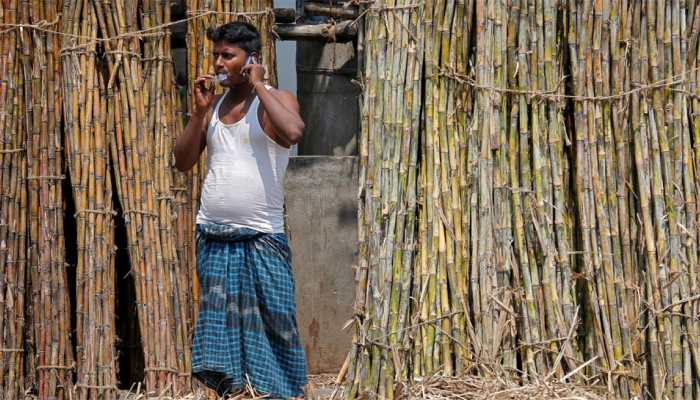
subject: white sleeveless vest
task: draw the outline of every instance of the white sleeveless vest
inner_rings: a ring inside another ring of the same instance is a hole
[[[200,208],[196,220],[198,224],[214,223],[244,228],[248,228],[267,233],[284,233],[284,219],[283,215],[284,199],[283,184],[290,150],[273,141],[263,130],[258,119],[259,97],[255,97],[246,115],[238,122],[231,124],[224,124],[218,117],[220,106],[228,93],[227,90],[217,103],[207,130],[207,150],[208,154],[206,175],[201,194]]]

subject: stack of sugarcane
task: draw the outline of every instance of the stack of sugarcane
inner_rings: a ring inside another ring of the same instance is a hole
[[[350,354],[349,397],[365,391],[375,392],[384,397],[393,397],[394,381],[405,378],[412,361],[412,333],[402,328],[413,322],[408,311],[416,308],[415,293],[421,290],[411,285],[412,279],[425,279],[427,291],[428,276],[414,277],[414,249],[416,245],[416,213],[418,198],[418,162],[420,119],[422,100],[423,39],[425,31],[421,21],[424,8],[407,0],[377,4],[367,15],[363,44],[364,49],[365,99],[362,114],[362,141],[360,147],[361,177],[363,184],[359,213],[359,242],[360,260],[358,272],[360,282],[355,306],[357,313],[366,317],[355,334],[354,345]]]
[[[561,60],[564,49],[561,28],[562,20],[553,2],[545,0],[532,4],[522,1],[510,8],[508,19],[516,28],[509,31],[507,41],[508,87],[516,90],[512,97],[501,91],[500,96],[507,98],[507,130],[508,196],[512,201],[512,229],[504,238],[506,247],[512,241],[512,262],[516,307],[520,334],[518,345],[524,379],[551,373],[561,377],[563,363],[571,371],[580,363],[577,341],[565,340],[577,323],[576,298],[571,262],[572,240],[572,200],[568,197],[570,168],[565,148],[568,144],[563,112],[566,104],[557,97],[564,94],[563,75]],[[556,97],[539,97],[536,93],[550,94]],[[485,87],[480,93],[488,93]]]
[[[173,219],[177,222],[173,228],[176,234],[176,258],[179,262],[180,277],[185,280],[180,286],[185,289],[183,296],[182,303],[176,306],[176,310],[183,312],[189,332],[185,338],[185,343],[189,343],[191,335],[191,329],[195,326],[196,310],[194,301],[195,297],[196,266],[194,242],[194,223],[197,210],[196,205],[197,198],[193,196],[195,192],[192,182],[192,173],[182,173],[172,169],[171,181],[171,199],[173,207]],[[176,115],[167,124],[165,128],[170,132],[183,132],[185,127],[183,106],[177,90],[173,90],[170,95],[170,106]],[[164,155],[163,161],[173,166],[172,154]],[[171,141],[170,148],[174,146],[177,134],[170,134]]]
[[[36,390],[42,397],[67,398],[72,385],[73,355],[70,340],[70,308],[64,259],[61,133],[61,95],[59,65],[60,39],[56,34],[42,31],[10,29],[3,34],[1,60],[3,74],[0,139],[2,210],[0,221],[0,303],[2,310],[0,318],[0,389],[7,398],[18,397],[26,387]],[[3,4],[3,24],[31,24],[43,21],[44,26],[60,27],[60,2],[9,2]]]
[[[464,102],[472,103],[469,92],[455,81],[441,79],[444,73],[463,68],[472,50],[469,45],[471,38],[464,34],[472,23],[473,1],[447,2],[425,3],[422,23],[425,31],[425,76],[424,111],[421,128],[426,133],[422,137],[413,133],[420,142],[418,191],[419,195],[417,265],[413,278],[413,294],[411,299],[408,291],[401,297],[404,302],[415,301],[415,315],[407,320],[417,325],[409,331],[418,350],[413,358],[413,367],[420,375],[430,375],[443,368],[450,374],[463,372],[471,352],[468,345],[474,338],[469,336],[465,322],[468,304],[467,280],[470,255],[466,253],[469,228],[468,217],[469,211],[462,208],[463,201],[471,195],[468,191],[465,165],[467,135],[466,114],[454,112],[464,108]],[[403,263],[402,268],[406,270],[410,263]],[[423,324],[417,320],[433,322]],[[446,190],[449,186],[455,190]]]
[[[636,246],[639,253],[637,268],[642,277],[636,282],[626,277],[625,283],[634,284],[643,296],[639,309],[639,320],[635,322],[639,330],[639,345],[634,344],[637,354],[644,354],[645,385],[654,397],[697,398],[700,394],[698,384],[700,360],[697,317],[698,273],[698,214],[696,198],[699,181],[694,172],[698,161],[692,149],[697,147],[697,131],[690,130],[689,111],[689,83],[696,84],[697,50],[689,51],[688,42],[698,44],[700,9],[697,2],[682,3],[669,1],[664,4],[652,3],[632,4],[621,14],[630,20],[622,25],[620,31],[636,40],[629,53],[629,69],[624,84],[630,84],[630,90],[646,86],[648,90],[635,91],[625,105],[631,111],[627,128],[631,139],[632,179],[636,179],[635,194],[638,224]]]
[[[165,163],[170,161],[172,138],[175,132],[167,131],[176,115],[176,109],[170,105],[174,88],[171,82],[164,86],[163,81],[172,75],[169,59],[167,33],[169,13],[160,1],[126,1],[114,2],[104,1],[94,5],[101,32],[110,39],[101,42],[104,50],[108,80],[104,83],[106,107],[111,112],[107,117],[107,135],[111,138],[109,152],[114,170],[117,191],[126,225],[130,261],[136,285],[136,297],[145,366],[145,384],[149,392],[158,393],[167,388],[176,393],[187,389],[189,361],[189,353],[186,337],[188,329],[182,302],[189,287],[184,287],[180,262],[176,259],[175,244],[177,236],[171,228],[173,213],[170,171]]]
[[[187,205],[177,201],[174,194],[184,192],[176,186],[175,179],[183,174],[175,175],[175,171],[171,168],[173,163],[172,148],[177,133],[183,131],[180,103],[176,88],[170,52],[170,33],[162,28],[145,38],[142,65],[144,80],[144,104],[146,108],[147,133],[151,134],[149,139],[154,150],[153,157],[154,185],[160,225],[159,231],[167,277],[171,283],[171,304],[174,318],[173,335],[176,345],[177,369],[183,378],[191,368],[189,346],[189,328],[195,325],[191,315],[191,273],[194,260],[191,256],[191,237],[183,236],[184,230],[174,231],[175,218],[183,215],[182,207]],[[170,22],[170,6],[159,1],[147,1],[142,3],[141,25],[146,31]],[[186,252],[178,254],[176,249],[183,246]]]
[[[513,283],[518,279],[510,246],[513,240],[511,216],[514,210],[509,184],[509,126],[509,99],[499,91],[506,87],[508,77],[507,46],[508,9],[502,2],[490,1],[475,4],[476,24],[477,29],[474,58],[476,65],[472,78],[485,89],[474,93],[473,114],[467,130],[468,139],[466,164],[474,187],[467,195],[470,206],[468,235],[471,239],[471,253],[467,277],[472,300],[473,325],[475,340],[475,357],[488,364],[501,363],[507,368],[515,367],[515,339],[516,321],[513,311],[517,289]],[[443,192],[448,188],[440,185]]]
[[[61,39],[58,34],[34,30],[20,33],[24,81],[23,85],[26,128],[25,147],[27,155],[28,222],[28,285],[31,291],[30,317],[33,327],[33,350],[27,354],[36,355],[28,360],[29,371],[35,371],[37,379],[36,386],[39,397],[68,398],[72,389],[73,351],[71,341],[70,305],[65,255],[63,220],[63,148],[61,127],[62,119],[62,94],[60,67]],[[62,1],[38,1],[31,3],[22,3],[20,10],[20,19],[34,24],[44,20],[56,23],[52,26],[60,32],[62,24],[60,17]]]
[[[195,245],[195,222],[198,209],[199,189],[203,175],[199,173],[200,169],[195,166],[192,171],[185,173],[173,170],[171,186],[173,221],[177,221],[172,229],[175,236],[176,250],[176,259],[179,263],[179,278],[184,280],[178,283],[179,287],[176,293],[182,294],[176,300],[180,304],[174,304],[176,311],[180,313],[179,319],[185,321],[185,325],[179,325],[180,329],[187,327],[186,331],[182,330],[180,334],[185,334],[183,342],[189,346],[196,321],[198,294],[196,271]],[[178,115],[169,123],[167,128],[172,132],[183,132],[185,127],[182,107],[178,93],[174,91],[171,96],[171,104],[177,104]],[[184,356],[189,370],[191,363],[189,350]],[[174,134],[170,136],[171,141],[170,148],[174,146],[176,138]],[[168,165],[173,165],[172,156],[168,155]]]
[[[585,302],[583,325],[588,328],[580,341],[585,359],[596,358],[588,373],[607,375],[617,396],[626,398],[641,393],[641,385],[648,377],[650,371],[641,370],[642,354],[647,353],[646,360],[654,359],[653,349],[644,343],[644,337],[653,331],[653,326],[639,320],[650,316],[648,308],[645,316],[641,315],[639,296],[650,299],[644,291],[644,280],[649,281],[650,276],[642,277],[649,270],[645,265],[635,263],[631,253],[642,244],[634,236],[639,227],[640,207],[643,203],[643,183],[634,181],[632,163],[634,159],[630,144],[636,149],[642,142],[634,125],[640,122],[638,118],[628,118],[630,97],[615,98],[610,101],[590,100],[586,98],[610,96],[630,89],[632,85],[645,83],[645,77],[630,77],[630,71],[638,67],[639,60],[629,59],[621,43],[631,43],[633,55],[640,44],[629,39],[643,36],[642,30],[636,34],[630,29],[628,18],[640,4],[628,6],[623,2],[613,7],[597,4],[593,7],[571,3],[565,11],[567,41],[569,45],[572,93],[575,97],[572,106],[574,123],[568,136],[572,141],[574,179],[571,190],[577,204],[576,226],[578,271],[582,280],[580,289]],[[654,230],[647,220],[642,227]],[[638,170],[646,179],[648,171]],[[630,198],[633,194],[638,196],[638,203]],[[594,18],[583,17],[587,13]]]
[[[256,26],[261,34],[262,53],[260,62],[266,66],[268,83],[272,85],[276,84],[276,73],[275,48],[272,28],[274,21],[273,5],[271,0],[234,1],[214,0],[187,0],[187,15],[189,19],[187,32],[188,52],[187,75],[188,79],[187,96],[188,101],[187,108],[189,113],[193,110],[194,89],[193,82],[199,76],[215,73],[212,60],[212,44],[206,37],[207,30],[228,22],[239,20],[251,23]],[[188,174],[178,176],[178,187],[187,190],[178,194],[179,204],[187,204],[185,216],[190,216],[191,223],[184,224],[187,236],[193,241],[194,237],[194,221],[199,205],[200,188],[205,175],[206,157],[206,151]],[[198,286],[195,282],[193,314],[190,318],[195,319],[198,308],[199,297],[198,292]],[[194,249],[191,254],[190,273],[196,283]],[[185,202],[189,197],[189,203]]]
[[[698,218],[696,165],[700,160],[696,134],[700,129],[698,38],[700,34],[700,6],[697,1],[631,2],[534,0],[509,2],[432,1],[419,3],[408,19],[405,4],[379,0],[368,6],[363,21],[364,94],[359,221],[360,253],[354,343],[347,361],[347,395],[395,396],[396,382],[434,374],[507,372],[524,382],[551,378],[574,382],[605,382],[614,397],[700,398],[700,352],[698,340]],[[424,64],[416,76],[416,91],[410,91],[408,70]],[[394,102],[396,87],[404,87],[406,102]]]
[[[98,29],[98,15],[95,4],[77,0],[67,0],[64,7],[63,38],[61,55],[65,121],[65,151],[75,207],[75,216],[77,237],[76,304],[76,394],[79,399],[117,397],[117,360],[115,348],[115,281],[113,252],[114,246],[114,223],[111,176],[109,168],[110,124],[114,111],[108,104],[104,89],[105,85],[97,41]]]
[[[0,297],[0,391],[10,398],[16,398],[24,392],[24,355],[29,352],[25,348],[25,333],[27,329],[25,303],[27,256],[27,194],[26,187],[27,165],[27,155],[25,147],[26,130],[25,105],[23,95],[24,76],[21,55],[21,37],[28,34],[17,30],[10,30],[0,35]],[[5,2],[3,4],[2,24],[18,24],[25,21],[20,20],[19,1]]]
[[[600,361],[592,365],[592,373],[608,375],[617,395],[626,397],[642,393],[656,397],[697,398],[700,393],[697,381],[700,362],[697,339],[697,256],[697,181],[694,170],[698,160],[692,150],[697,144],[687,116],[692,112],[688,90],[696,83],[697,53],[687,46],[697,42],[700,25],[698,3],[669,2],[664,3],[623,2],[615,7],[595,5],[591,8],[567,7],[567,26],[574,94],[575,182],[583,246],[580,270],[585,279],[585,298],[590,307],[588,333],[583,339],[587,358],[597,356]],[[594,19],[583,18],[586,12],[593,13]],[[610,95],[610,101],[593,99]]]

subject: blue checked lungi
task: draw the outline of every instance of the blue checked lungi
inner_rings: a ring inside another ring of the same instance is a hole
[[[192,354],[192,374],[220,394],[241,389],[249,382],[256,391],[268,394],[275,399],[301,396],[307,380],[305,355],[299,337],[295,314],[294,281],[291,266],[291,254],[285,234],[268,234],[249,229],[212,224],[198,224],[197,229],[197,272],[201,288],[200,307],[194,335]]]

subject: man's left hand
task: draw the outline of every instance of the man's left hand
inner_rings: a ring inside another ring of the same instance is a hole
[[[242,74],[248,77],[249,82],[253,85],[259,82],[263,82],[265,75],[266,70],[264,64],[249,64],[244,66],[241,70]]]

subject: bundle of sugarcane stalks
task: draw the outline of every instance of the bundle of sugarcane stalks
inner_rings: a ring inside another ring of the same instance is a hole
[[[185,121],[174,77],[170,40],[171,16],[170,4],[159,0],[95,0],[35,1],[1,0],[0,5],[0,100],[0,398],[14,399],[31,393],[41,398],[118,398],[126,382],[119,382],[119,360],[116,313],[117,291],[125,277],[116,275],[116,225],[125,225],[129,268],[136,287],[134,303],[121,306],[137,314],[144,367],[143,393],[176,395],[190,392],[190,345],[196,305],[193,300],[194,256],[194,213],[197,208],[199,173],[185,174],[173,170],[172,146]],[[228,3],[223,4],[195,4],[189,22],[213,16],[251,13],[266,33],[264,57],[274,66],[270,31],[273,22],[269,4]],[[192,32],[192,40],[202,45],[204,37]]]
[[[422,2],[380,0],[365,6],[360,32],[364,104],[360,154],[359,259],[354,343],[341,374],[346,378],[346,397],[369,396],[392,397],[398,385],[424,376],[477,374],[498,369],[525,383],[548,379],[587,384],[603,382],[614,397],[700,398],[698,216],[696,167],[700,161],[699,41],[700,5],[697,1],[502,1],[441,0]]]
[[[0,390],[12,396],[22,393],[23,387],[21,379],[24,375],[25,339],[25,305],[27,257],[27,198],[26,194],[27,154],[25,150],[26,132],[24,125],[27,121],[22,117],[25,108],[22,90],[24,79],[22,71],[21,49],[19,45],[21,32],[11,32],[2,36],[2,51],[0,55],[0,71],[2,71],[0,87],[0,105],[2,112],[0,116],[0,176],[2,183],[0,187],[0,264],[3,279],[0,279],[0,361]],[[21,19],[16,5],[2,14],[3,24],[16,24]]]
[[[23,394],[25,370],[32,376],[26,383],[34,386],[40,396],[66,396],[72,388],[73,353],[70,338],[70,305],[64,252],[63,203],[62,104],[62,91],[60,79],[60,37],[54,33],[31,30],[11,30],[3,33],[0,67],[2,71],[2,114],[0,128],[2,201],[0,223],[0,308],[0,389],[8,399]],[[61,30],[60,3],[33,4],[13,1],[3,5],[3,24],[40,21],[55,30]]]
[[[75,209],[77,241],[76,290],[76,393],[82,399],[95,397],[100,393],[113,398],[117,387],[114,343],[116,339],[114,315],[115,303],[115,282],[113,250],[114,214],[112,203],[112,187],[109,169],[109,145],[111,141],[107,134],[108,111],[104,94],[104,78],[98,68],[97,40],[98,22],[93,5],[75,1],[66,1],[64,11],[71,17],[64,19],[62,65],[65,100],[64,105],[66,125],[65,130],[66,157]]]

